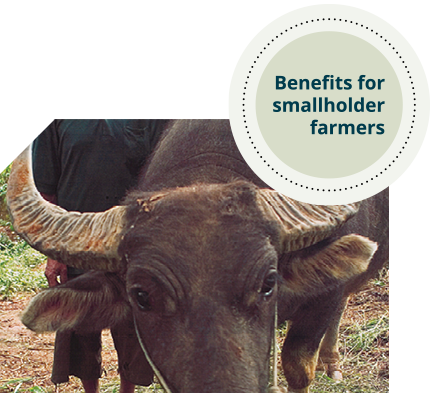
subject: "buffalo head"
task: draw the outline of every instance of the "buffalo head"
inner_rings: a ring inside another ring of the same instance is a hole
[[[34,247],[52,258],[73,266],[101,271],[88,273],[64,285],[44,291],[32,300],[22,318],[24,324],[36,331],[71,329],[86,331],[114,326],[120,319],[133,318],[138,336],[144,351],[172,392],[265,392],[268,380],[268,361],[274,325],[274,314],[279,295],[284,307],[293,300],[315,296],[328,292],[366,269],[377,246],[364,237],[349,235],[311,251],[302,251],[325,239],[356,212],[358,205],[330,206],[314,206],[294,201],[272,190],[260,189],[248,182],[238,181],[226,184],[202,184],[150,193],[131,193],[124,204],[102,213],[81,213],[68,212],[43,200],[33,186],[27,151],[15,161],[9,182],[8,202],[15,229]]]

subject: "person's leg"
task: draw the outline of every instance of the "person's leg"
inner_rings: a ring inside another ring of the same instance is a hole
[[[97,379],[93,380],[81,380],[85,393],[99,393],[99,380]]]
[[[135,389],[135,385],[134,384],[130,382],[121,375],[120,378],[121,378],[120,387],[119,393],[134,393]]]
[[[54,351],[53,366],[52,370],[51,381],[56,385],[68,382],[70,373],[70,356],[71,336],[73,332],[69,331],[56,332]]]
[[[70,375],[73,375],[79,378],[82,382],[85,393],[99,393],[99,379],[102,373],[101,359],[101,332],[98,332],[84,335],[73,333],[71,339],[70,373]]]
[[[99,379],[101,375],[101,332],[92,333],[83,335],[71,331],[56,332],[53,364],[53,368],[51,380],[56,386],[69,381],[69,376],[74,375],[81,379],[85,392],[88,393],[99,392]],[[68,282],[80,275],[71,274],[68,268]]]

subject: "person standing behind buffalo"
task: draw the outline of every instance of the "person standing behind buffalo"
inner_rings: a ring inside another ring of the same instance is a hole
[[[33,167],[35,183],[44,198],[70,211],[89,212],[97,212],[104,211],[119,203],[128,189],[134,187],[140,170],[156,144],[166,121],[156,120],[55,120],[48,127],[33,143]],[[69,331],[56,333],[52,378],[54,384],[68,382],[70,374],[80,378],[86,393],[99,393],[99,379],[101,375],[101,333],[84,335]],[[121,382],[120,393],[134,392],[135,385],[149,385],[152,381],[153,373],[144,356],[136,338],[132,319],[119,326],[113,327],[111,331],[118,355]],[[48,258],[45,273],[50,287],[59,285],[58,276],[62,284],[84,272]]]

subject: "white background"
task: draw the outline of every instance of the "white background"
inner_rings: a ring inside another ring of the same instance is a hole
[[[215,1],[106,1],[102,2],[82,1],[67,2],[39,1],[17,1],[9,3],[2,2],[0,6],[0,63],[1,131],[0,171],[39,133],[55,118],[228,118],[228,100],[230,81],[237,62],[245,47],[260,30],[283,14],[304,6],[327,3],[322,1]],[[433,215],[431,175],[433,167],[431,124],[423,145],[416,159],[409,168],[391,187],[391,392],[426,391],[430,388],[432,342],[431,291],[433,285],[431,248]],[[359,1],[340,1],[335,3],[358,7],[375,14],[396,28],[412,46],[424,67],[431,88],[432,84],[433,60],[431,45],[433,34],[430,2],[417,0],[401,2],[363,0]]]

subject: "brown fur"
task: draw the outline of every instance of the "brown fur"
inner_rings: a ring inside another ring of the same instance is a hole
[[[311,293],[312,288],[316,288],[315,294],[322,289],[328,289],[332,288],[336,285],[340,285],[355,276],[367,270],[368,264],[377,249],[377,244],[364,237],[357,235],[347,235],[323,247],[323,243],[292,253],[286,254],[280,262],[280,267],[284,280],[284,284],[289,293],[298,296],[307,296]]]
[[[30,329],[38,333],[49,331],[75,330],[82,333],[101,330],[113,326],[119,321],[128,316],[130,311],[126,299],[124,286],[117,276],[109,273],[95,272],[90,272],[63,285],[45,290],[31,300],[22,315],[22,322]]]

